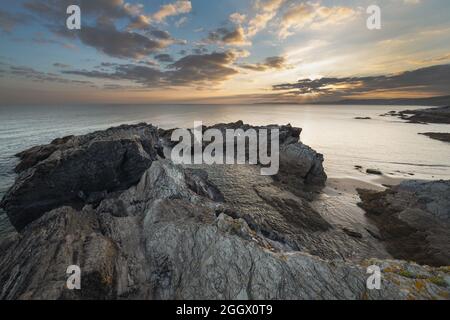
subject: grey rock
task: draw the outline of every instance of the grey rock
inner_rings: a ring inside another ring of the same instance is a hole
[[[63,205],[82,206],[88,197],[91,201],[99,201],[102,194],[126,189],[138,182],[142,174],[157,157],[156,147],[158,143],[156,132],[157,128],[144,124],[130,126],[122,126],[77,137],[68,137],[54,141],[50,145],[35,147],[23,152],[18,155],[22,160],[16,168],[19,174],[14,185],[5,195],[1,203],[14,227],[20,230],[46,212]]]
[[[425,133],[420,133],[418,134],[424,135],[432,139],[441,141],[446,142],[450,142],[450,133],[443,133],[431,132],[427,132]]]
[[[367,169],[366,172],[367,174],[378,175],[382,175],[382,172],[380,170],[376,169]]]
[[[280,174],[277,176],[282,180],[293,181],[297,182],[297,187],[301,184],[317,185],[321,186],[325,184],[327,177],[323,167],[323,155],[316,152],[309,147],[299,142],[287,144],[280,146]]]
[[[174,165],[170,160],[163,159],[162,148],[170,148],[170,132],[144,124],[114,128],[85,136],[64,138],[46,146],[31,149],[21,154],[23,164],[18,169],[19,177],[3,202],[11,220],[15,219],[20,233],[15,232],[0,240],[0,299],[447,299],[450,289],[444,284],[450,272],[447,268],[432,268],[402,261],[372,259],[356,262],[350,259],[355,251],[376,252],[367,237],[353,238],[338,230],[310,205],[302,187],[324,183],[326,177],[322,165],[323,157],[299,141],[300,129],[280,126],[281,153],[283,170],[293,169],[288,182],[282,172],[274,179],[257,175],[258,168],[246,165],[199,168],[188,168]],[[404,186],[415,200],[417,190],[426,197],[416,201],[440,219],[449,215],[441,209],[448,203],[445,197],[429,198],[434,193],[448,192],[447,185],[424,186],[419,183]],[[382,290],[368,290],[366,286],[366,267],[375,264],[383,270]],[[66,270],[69,265],[80,265],[82,290],[67,290],[66,285]],[[410,224],[423,224],[411,215],[402,214],[401,219]],[[241,122],[217,126],[222,129],[228,127],[249,128]],[[37,196],[30,193],[37,193],[49,202],[46,208]],[[222,178],[223,184],[217,186],[218,176]],[[420,277],[420,291],[415,279]],[[78,168],[76,160],[84,165]]]
[[[445,299],[449,292],[448,287],[442,287],[431,280],[447,277],[448,270],[431,268],[398,261],[371,260],[359,265],[339,261],[328,261],[297,251],[283,251],[270,246],[270,241],[252,230],[244,219],[235,219],[223,213],[216,217],[217,202],[206,196],[212,192],[197,193],[202,175],[198,175],[199,180],[189,182],[184,170],[166,160],[154,161],[138,183],[116,197],[103,200],[97,208],[87,205],[81,211],[66,206],[52,210],[25,227],[18,239],[10,239],[0,255],[0,299],[408,299]],[[366,290],[366,265],[378,264],[383,271],[382,290]],[[69,290],[65,288],[67,265],[78,264],[82,269],[81,290]],[[400,271],[406,268],[421,275],[424,283],[419,291],[416,287],[416,279],[404,276]]]
[[[360,205],[378,225],[383,239],[385,239],[388,251],[396,258],[413,260],[423,264],[427,264],[435,266],[445,266],[450,264],[450,181],[434,181],[430,182],[414,180],[407,180],[382,192],[376,192],[365,190],[358,190],[362,201]]]

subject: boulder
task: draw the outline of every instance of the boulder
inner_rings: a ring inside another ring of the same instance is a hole
[[[436,181],[430,182],[414,180],[409,180],[382,192],[377,192],[358,189],[362,201],[360,205],[377,224],[381,232],[381,236],[385,241],[388,250],[395,258],[413,260],[420,263],[436,266],[443,266],[450,265],[450,181]]]

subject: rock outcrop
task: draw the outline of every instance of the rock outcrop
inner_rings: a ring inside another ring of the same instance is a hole
[[[450,133],[441,133],[431,132],[427,132],[425,133],[420,133],[418,134],[424,135],[432,139],[433,139],[445,142],[450,142]]]
[[[82,206],[87,202],[98,202],[108,193],[124,190],[137,183],[144,172],[157,157],[158,149],[157,128],[144,124],[132,126],[123,126],[81,136],[74,136],[58,139],[47,145],[34,147],[18,154],[21,160],[16,169],[19,174],[13,187],[7,192],[2,201],[1,205],[7,213],[13,226],[20,230],[46,212],[62,205]]]
[[[424,264],[436,266],[443,266],[450,265],[450,181],[439,181],[427,182],[410,180],[406,181],[383,192],[375,192],[367,190],[358,190],[362,201],[360,205],[378,225],[382,237],[385,241],[388,250],[395,258],[412,260]]]
[[[349,259],[357,245],[365,246],[367,252],[374,252],[362,234],[349,229],[338,230],[312,208],[308,200],[291,192],[292,188],[323,182],[325,178],[320,155],[299,141],[300,130],[287,126],[281,146],[286,171],[290,165],[298,182],[284,186],[281,180],[263,177],[261,181],[235,186],[235,179],[227,179],[227,173],[249,181],[257,170],[242,165],[233,173],[233,167],[223,166],[217,170],[211,165],[207,170],[176,165],[163,157],[170,132],[143,124],[110,129],[85,136],[68,138],[22,153],[18,179],[3,201],[10,217],[20,227],[18,232],[0,240],[0,299],[449,299],[450,270],[446,268],[433,268],[400,261],[371,259],[356,263]],[[81,267],[81,290],[66,289],[66,270],[71,264]],[[368,265],[378,265],[382,272],[381,290],[369,290],[366,285]],[[75,193],[66,198],[64,180],[71,186],[79,186],[85,196],[74,202]],[[116,151],[125,159],[119,167],[105,158],[104,153]],[[210,174],[224,175],[225,182],[220,188],[213,183]],[[96,170],[103,172],[111,186],[97,185],[99,177]],[[51,209],[47,209],[32,192],[47,196]],[[52,189],[53,178],[57,180],[62,190]],[[107,173],[114,168],[120,171],[112,179]],[[91,174],[76,173],[76,167]],[[243,196],[236,202],[237,193]],[[441,202],[430,207],[441,207]],[[96,186],[87,189],[84,184]],[[241,122],[230,126],[243,126]],[[438,218],[440,211],[433,210]]]
[[[411,123],[437,123],[450,124],[450,106],[444,106],[446,107],[429,108],[425,109],[407,110],[402,111],[398,112],[392,111],[384,115],[400,117],[401,119],[406,120]]]
[[[55,140],[48,145],[37,146],[17,154],[21,161],[15,169],[19,174],[14,185],[6,194],[0,205],[7,213],[13,226],[20,230],[49,210],[65,205],[80,208],[89,203],[96,204],[115,192],[124,190],[137,183],[144,172],[159,157],[164,157],[164,149],[174,146],[170,139],[171,130],[166,131],[144,123],[135,125],[126,125],[81,136],[71,136]],[[314,185],[323,185],[326,177],[322,164],[324,157],[298,141],[301,129],[288,126],[269,126],[263,128],[276,128],[280,130],[280,159],[283,171],[293,175],[297,183],[296,188],[302,188],[305,184]],[[254,127],[238,122],[228,124],[221,124],[211,127],[225,131],[227,129],[240,129],[247,130],[251,128],[258,130],[263,127]]]
[[[50,211],[24,228],[21,234],[1,245],[4,249],[0,262],[0,299],[378,299],[437,298],[444,299],[448,297],[447,280],[449,270],[428,268],[409,263],[371,260],[364,264],[379,264],[384,273],[381,290],[368,290],[366,286],[366,267],[339,261],[327,261],[304,253],[277,249],[275,241],[254,230],[244,219],[231,217],[225,213],[216,213],[217,203],[208,194],[216,194],[215,190],[198,193],[206,184],[202,175],[190,181],[182,168],[175,166],[165,159],[153,162],[138,184],[121,193],[118,197],[103,200],[96,209],[90,204],[79,210],[69,207],[63,207]],[[82,269],[81,290],[66,290],[66,267],[75,264]],[[416,286],[418,280],[404,271],[410,269],[420,275],[421,287]]]

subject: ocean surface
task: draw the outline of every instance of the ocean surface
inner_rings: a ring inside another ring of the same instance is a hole
[[[15,154],[34,145],[49,143],[55,138],[70,135],[78,135],[119,125],[146,122],[163,128],[184,127],[192,127],[195,121],[203,121],[204,125],[241,120],[247,123],[256,125],[275,124],[289,124],[303,128],[301,140],[319,152],[324,154],[326,171],[329,177],[342,178],[371,179],[366,174],[355,169],[356,165],[380,170],[390,177],[434,180],[441,179],[450,179],[450,144],[430,139],[417,133],[426,132],[450,132],[450,125],[431,124],[427,125],[406,123],[394,117],[380,115],[392,110],[416,109],[422,107],[396,106],[368,106],[364,105],[344,106],[322,105],[140,105],[97,105],[93,106],[24,106],[16,107],[0,106],[0,199],[15,180],[14,167],[17,163]],[[10,230],[6,215],[0,211],[0,235]],[[358,120],[354,117],[371,117],[371,120]]]

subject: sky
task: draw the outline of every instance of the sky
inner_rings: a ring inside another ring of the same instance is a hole
[[[128,0],[1,0],[0,5],[0,105],[31,104],[152,103],[223,103],[228,104],[261,103],[303,103],[358,98],[408,98],[450,95],[450,1],[446,0],[309,0]],[[77,4],[81,10],[81,30],[69,30],[66,25],[68,5]],[[366,10],[372,4],[381,8],[381,29],[368,30],[366,22],[370,15]]]

